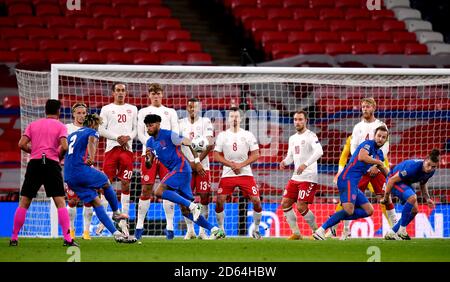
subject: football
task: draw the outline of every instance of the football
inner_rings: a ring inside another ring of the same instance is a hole
[[[193,138],[192,143],[192,147],[196,152],[200,152],[205,151],[209,143],[207,138],[203,136],[197,136]]]

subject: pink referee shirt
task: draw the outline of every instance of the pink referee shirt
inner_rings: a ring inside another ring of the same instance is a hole
[[[46,158],[59,162],[59,158],[58,156],[59,152],[60,138],[65,137],[67,138],[67,129],[65,125],[58,120],[51,118],[43,118],[30,123],[27,127],[23,135],[27,136],[31,141],[31,159],[41,159],[44,152],[46,154]]]

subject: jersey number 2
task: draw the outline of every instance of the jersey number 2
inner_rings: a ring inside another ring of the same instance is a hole
[[[77,139],[77,135],[73,135],[70,139],[69,142],[68,151],[68,155],[70,155],[73,153],[74,147],[73,149],[76,139]]]

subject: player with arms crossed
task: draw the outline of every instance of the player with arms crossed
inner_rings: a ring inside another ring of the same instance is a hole
[[[219,134],[216,140],[216,145],[214,149],[214,159],[223,164],[223,172],[218,186],[216,206],[216,216],[219,227],[224,231],[224,216],[225,218],[224,205],[228,195],[231,195],[236,187],[239,187],[245,196],[249,198],[253,205],[254,212],[253,217],[255,229],[252,233],[253,238],[258,239],[262,239],[259,229],[262,213],[261,201],[259,195],[259,191],[252,173],[251,164],[257,161],[259,157],[259,147],[255,136],[249,131],[242,129],[240,125],[242,118],[241,112],[238,108],[234,107],[230,109],[228,116],[229,129]]]
[[[295,166],[293,175],[287,184],[283,194],[281,205],[283,210],[284,215],[291,229],[292,235],[287,240],[298,240],[302,238],[297,222],[297,217],[291,206],[296,202],[298,210],[314,233],[317,228],[315,217],[312,211],[308,209],[308,204],[313,203],[314,197],[317,187],[318,178],[317,165],[317,161],[323,154],[323,149],[316,135],[306,127],[307,121],[307,113],[304,111],[297,111],[294,116],[294,123],[297,133],[293,135],[289,138],[289,143],[288,152],[286,158],[280,162],[280,169],[284,169],[293,162]]]
[[[383,163],[383,153],[380,148],[385,144],[388,138],[388,131],[386,127],[381,126],[375,130],[375,139],[365,141],[358,146],[351,158],[349,163],[345,167],[342,173],[339,175],[337,184],[343,209],[334,214],[320,227],[313,233],[313,238],[317,240],[326,240],[325,231],[342,220],[350,220],[367,217],[373,214],[373,207],[365,196],[358,187],[359,182],[363,176],[371,166],[375,165],[383,174],[387,175],[388,170]]]
[[[25,221],[27,212],[33,199],[43,184],[47,197],[52,197],[57,209],[58,217],[58,222],[62,229],[64,240],[63,246],[78,246],[70,235],[70,227],[68,211],[65,206],[65,196],[63,180],[61,172],[61,167],[59,162],[63,157],[68,148],[67,139],[67,129],[64,124],[59,121],[61,101],[50,99],[46,101],[45,110],[46,117],[35,121],[29,124],[26,128],[18,144],[19,148],[23,151],[30,154],[30,161],[28,162],[24,181],[20,192],[21,198],[18,207],[15,212],[12,235],[10,242],[10,246],[18,246],[18,235]]]
[[[116,241],[122,243],[132,243],[136,242],[136,238],[130,238],[125,234],[117,230],[105,210],[98,195],[98,190],[102,188],[105,196],[113,211],[113,219],[120,222],[129,216],[119,212],[117,196],[106,174],[92,167],[94,164],[99,135],[97,131],[102,121],[96,114],[89,114],[85,116],[84,127],[76,131],[68,136],[69,142],[68,150],[65,157],[64,174],[65,181],[78,196],[82,200],[86,203],[90,203],[93,206],[97,216],[102,223],[113,235]],[[86,149],[88,154],[86,161],[84,158],[86,154]]]
[[[117,82],[112,85],[112,93],[114,102],[102,107],[100,114],[103,122],[99,129],[99,134],[107,139],[106,144],[105,155],[103,165],[103,170],[112,184],[116,176],[121,181],[121,203],[123,213],[128,215],[129,211],[130,193],[130,183],[133,171],[133,164],[132,141],[137,136],[137,107],[124,102],[127,95],[126,84]],[[127,233],[126,220],[119,222],[123,231]]]
[[[146,126],[144,122],[145,117],[150,114],[155,114],[161,116],[161,121],[160,125],[161,129],[169,130],[179,133],[178,117],[176,112],[173,108],[168,108],[162,105],[163,91],[162,85],[155,83],[149,85],[148,90],[148,96],[151,102],[150,106],[140,109],[138,113],[138,138],[143,145],[141,161],[141,178],[142,190],[138,205],[138,213],[135,234],[136,238],[141,239],[143,232],[144,221],[150,206],[150,200],[153,192],[153,188],[157,174],[161,181],[169,171],[157,158],[148,169],[145,164],[146,162],[146,143],[150,136],[148,134]],[[174,204],[167,200],[163,200],[163,204],[166,220],[166,239],[174,239],[174,228],[173,224],[174,212]]]
[[[146,164],[149,168],[157,158],[170,171],[162,180],[155,192],[155,196],[179,204],[183,215],[200,226],[211,231],[210,239],[218,239],[226,237],[224,232],[217,227],[210,224],[201,214],[201,207],[193,202],[194,199],[190,185],[192,176],[192,171],[191,167],[181,151],[180,145],[188,146],[193,154],[196,172],[202,176],[205,176],[205,172],[201,164],[196,151],[192,148],[190,139],[181,136],[176,132],[165,130],[160,128],[161,118],[159,115],[152,114],[145,116],[144,123],[146,124],[148,131],[150,137],[146,144],[146,155],[147,159]]]
[[[384,203],[391,203],[390,195],[392,194],[400,199],[403,206],[402,214],[401,218],[392,229],[385,235],[385,239],[390,240],[410,240],[410,238],[406,231],[407,226],[415,217],[418,211],[417,197],[415,191],[412,187],[412,183],[419,183],[422,194],[428,204],[429,208],[434,209],[435,205],[430,197],[427,186],[427,182],[434,174],[439,163],[439,152],[437,149],[433,149],[430,154],[425,160],[413,159],[404,161],[395,166],[393,170],[389,173],[386,184],[384,197],[382,201]]]
[[[191,141],[195,138],[206,138],[208,142],[205,150],[201,152],[199,159],[205,171],[205,175],[203,176],[197,173],[195,169],[194,157],[188,147],[184,146],[181,147],[183,152],[190,164],[193,172],[191,184],[192,191],[200,195],[201,213],[207,220],[209,212],[208,207],[211,196],[210,171],[210,166],[208,154],[214,149],[214,138],[213,140],[214,131],[213,126],[209,118],[199,116],[201,102],[196,98],[190,98],[187,103],[187,109],[188,117],[184,118],[179,121],[180,129],[180,135],[188,137]],[[187,232],[185,236],[186,240],[196,238],[193,222],[185,217],[185,219],[187,226]],[[199,234],[199,239],[208,239],[204,228],[200,227]]]
[[[73,118],[73,122],[66,124],[67,130],[69,135],[79,129],[83,127],[84,120],[87,113],[87,106],[83,103],[78,102],[73,105],[71,110]],[[75,219],[77,215],[77,205],[80,200],[78,196],[67,186],[66,192],[68,201],[68,205],[67,207],[69,215],[70,221],[70,233],[72,238],[75,239]],[[83,223],[84,227],[82,237],[82,239],[87,240],[91,240],[89,228],[91,224],[93,213],[93,209],[91,203],[84,203],[83,210]]]
[[[349,157],[348,152],[353,155],[359,145],[364,141],[374,139],[374,135],[375,129],[381,126],[387,127],[383,122],[375,118],[374,114],[376,109],[376,101],[372,98],[365,98],[361,100],[362,114],[362,120],[354,126],[351,136],[347,138],[346,143],[339,162],[339,168],[337,176],[339,176]],[[382,199],[384,193],[383,188],[386,179],[385,177],[376,166],[371,166],[366,173],[362,177],[358,185],[359,189],[363,192],[368,188],[373,192],[374,192],[378,201]],[[380,204],[381,209],[389,224],[392,226],[397,222],[394,205],[392,203],[387,205]],[[387,155],[389,150],[389,142],[387,141],[381,148],[384,157],[385,167],[389,168],[389,164],[387,159]],[[341,239],[344,240],[350,236],[350,221],[344,221],[344,227]],[[341,204],[336,209],[337,212],[342,209]],[[348,150],[348,141],[350,144],[349,152]],[[336,232],[332,230],[334,234]]]

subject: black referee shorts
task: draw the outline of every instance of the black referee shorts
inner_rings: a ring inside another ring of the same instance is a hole
[[[55,197],[60,196],[64,197],[65,195],[61,166],[58,162],[48,159],[46,159],[44,164],[41,159],[33,159],[28,163],[25,176],[24,182],[21,191],[21,195],[30,198],[35,198],[39,189],[43,184],[45,189],[47,197]]]

